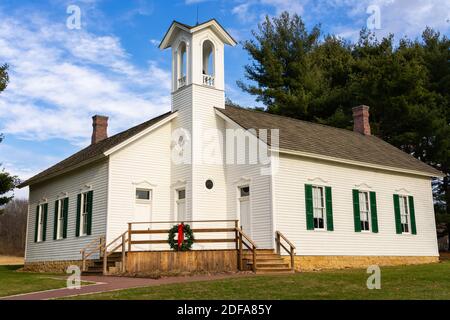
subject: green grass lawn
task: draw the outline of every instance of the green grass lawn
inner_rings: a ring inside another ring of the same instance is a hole
[[[381,290],[369,290],[366,286],[366,281],[369,275],[365,269],[300,273],[289,275],[267,276],[255,276],[212,281],[165,285],[124,290],[107,293],[74,297],[70,299],[160,299],[164,300],[173,299],[307,299],[450,299],[450,260],[437,264],[419,265],[413,266],[381,267]]]
[[[23,272],[17,272],[16,270],[23,266],[6,266],[0,265],[0,297],[24,293],[53,289],[62,288],[66,286],[66,280],[59,280],[55,278],[62,275]]]

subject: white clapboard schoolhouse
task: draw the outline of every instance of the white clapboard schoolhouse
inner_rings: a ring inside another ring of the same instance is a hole
[[[225,105],[224,45],[234,46],[236,42],[215,19],[193,26],[174,21],[161,41],[160,49],[172,49],[171,111],[112,136],[107,136],[108,117],[98,115],[93,117],[92,143],[82,150],[22,183],[30,188],[25,264],[26,268],[43,270],[84,263],[84,270],[103,266],[105,273],[117,266],[121,271],[183,268],[179,258],[184,253],[188,260],[184,266],[190,270],[252,269],[256,271],[278,271],[360,266],[372,264],[402,264],[435,262],[438,258],[431,178],[441,176],[440,172],[372,135],[370,131],[368,106],[354,107],[354,131],[345,130],[247,109]],[[196,240],[190,252],[173,252],[167,244],[167,229],[181,222],[191,225]]]

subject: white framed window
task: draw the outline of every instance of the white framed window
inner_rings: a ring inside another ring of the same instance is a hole
[[[410,210],[408,202],[408,197],[406,196],[401,196],[400,194],[399,198],[400,210],[400,219],[402,231],[402,233],[410,233]]]
[[[241,198],[244,197],[249,197],[250,195],[250,188],[249,186],[239,187],[240,192],[240,196]]]
[[[88,192],[85,192],[81,194],[81,199],[80,226],[80,234],[81,236],[85,236],[87,235],[88,225],[88,214],[89,216],[88,207]]]
[[[136,193],[135,193],[137,202],[138,201],[150,201],[152,198],[152,191],[151,189],[137,188],[136,189]]]
[[[186,190],[184,189],[179,189],[178,191],[177,189],[177,194],[178,200],[184,200],[186,197]]]
[[[57,213],[57,219],[56,224],[57,222],[57,239],[63,239],[64,235],[64,199],[59,199],[58,201],[57,199],[57,204],[58,208]]]
[[[370,211],[370,207],[369,192],[363,191],[359,191],[359,197],[360,217],[361,231],[370,231],[371,227],[370,218],[371,214]]]
[[[320,186],[312,186],[313,200],[313,213],[314,229],[321,230],[325,230],[326,226],[326,213],[324,193],[324,187]]]
[[[44,231],[45,223],[45,216],[44,212],[45,208],[45,204],[40,204],[38,207],[38,216],[37,223],[38,221],[37,232],[37,242],[41,242],[44,241],[44,235],[45,229]]]

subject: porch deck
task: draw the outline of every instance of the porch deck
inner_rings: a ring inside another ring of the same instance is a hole
[[[194,220],[192,221],[172,221],[132,222],[128,223],[128,229],[118,237],[107,244],[104,237],[97,239],[81,251],[83,264],[83,272],[91,272],[107,274],[122,273],[178,272],[216,272],[258,270],[263,271],[286,272],[294,270],[293,257],[295,247],[278,232],[276,233],[277,253],[272,250],[260,250],[252,239],[241,230],[238,220]],[[178,251],[170,250],[167,240],[170,228],[181,223],[191,226],[195,238],[192,250],[186,251]],[[281,246],[292,255],[290,266],[279,255]],[[88,266],[87,259],[98,251],[100,259],[96,259]],[[281,243],[281,239],[285,239],[290,251]]]

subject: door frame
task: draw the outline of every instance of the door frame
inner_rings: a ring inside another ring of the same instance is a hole
[[[185,217],[185,221],[184,222],[188,221],[187,208],[187,192],[186,187],[179,187],[174,190],[175,192],[175,217],[177,217],[173,220],[179,221],[178,212],[178,208],[180,200],[179,198],[178,200],[178,192],[182,190],[184,190],[185,194],[185,198],[180,201],[183,201],[184,203],[184,208],[185,212],[184,213]]]
[[[133,212],[133,218],[136,211],[136,205],[137,203],[144,204],[150,204],[150,215],[149,219],[151,219],[147,222],[151,222],[153,218],[155,193],[156,185],[144,180],[145,181],[137,182],[133,182],[132,185]],[[150,200],[140,200],[136,199],[136,190],[139,189],[145,189],[150,191]]]
[[[249,187],[250,194],[245,198],[248,198],[248,204],[250,228],[250,234],[246,234],[252,239],[253,239],[253,226],[252,205],[252,189],[250,181],[246,181],[248,182],[244,182],[237,185],[236,192],[237,194],[236,199],[237,211],[236,209],[238,220],[239,218],[240,226],[238,227],[242,226],[241,211],[241,206],[242,198],[240,195],[240,189],[242,188]]]

